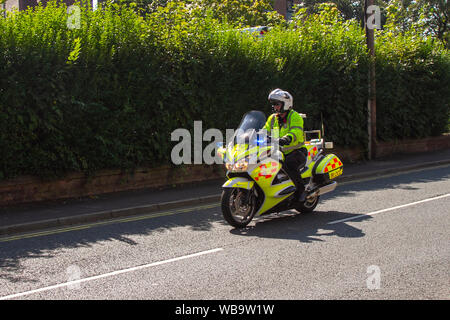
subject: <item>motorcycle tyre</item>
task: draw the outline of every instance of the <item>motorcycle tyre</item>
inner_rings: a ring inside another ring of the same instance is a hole
[[[229,204],[230,203],[230,199],[235,188],[224,188],[224,189],[221,196],[221,207],[223,216],[226,221],[232,226],[238,228],[243,228],[247,226],[252,220],[256,212],[256,207],[254,202],[251,208],[251,212],[246,220],[243,222],[236,221],[233,217]]]
[[[315,200],[312,204],[308,205],[307,202],[308,201],[302,202],[297,202],[295,205],[295,210],[299,212],[300,213],[310,213],[314,211],[319,202],[320,196],[317,196]]]

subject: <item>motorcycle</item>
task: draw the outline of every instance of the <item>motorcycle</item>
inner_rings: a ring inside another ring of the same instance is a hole
[[[323,150],[333,148],[333,142],[324,142],[321,130],[305,131],[305,146],[308,152],[306,164],[299,172],[307,194],[304,201],[300,201],[295,195],[296,188],[294,183],[284,169],[284,156],[281,151],[283,147],[279,147],[277,135],[269,136],[263,128],[266,122],[266,116],[260,111],[250,111],[244,115],[242,121],[228,145],[219,147],[217,151],[218,156],[224,161],[227,171],[226,175],[228,179],[222,186],[221,207],[224,219],[232,226],[239,228],[245,228],[254,217],[294,209],[300,213],[308,213],[313,211],[319,203],[320,196],[334,190],[337,186],[335,179],[343,173],[343,163],[337,156],[332,153],[325,155]],[[307,135],[315,135],[319,138],[306,140]],[[300,114],[305,118],[305,114]]]

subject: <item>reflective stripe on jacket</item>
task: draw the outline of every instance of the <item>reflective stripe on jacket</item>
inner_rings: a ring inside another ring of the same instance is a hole
[[[295,111],[291,109],[287,116],[286,122],[280,127],[278,123],[278,118],[276,113],[270,115],[264,127],[268,133],[274,136],[275,138],[289,136],[291,137],[291,143],[280,148],[284,154],[288,154],[294,150],[303,147],[304,145],[303,119],[300,114]],[[276,136],[278,131],[278,137]]]

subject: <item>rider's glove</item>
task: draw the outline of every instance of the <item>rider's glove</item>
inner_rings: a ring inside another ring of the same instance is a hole
[[[290,144],[292,140],[291,136],[285,136],[279,139],[279,145],[282,146]]]

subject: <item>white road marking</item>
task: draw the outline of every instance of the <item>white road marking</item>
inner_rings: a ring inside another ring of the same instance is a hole
[[[125,269],[112,272],[99,275],[77,280],[67,282],[37,289],[11,295],[0,297],[0,300],[4,300],[16,298],[36,293],[38,293],[64,287],[71,286],[85,282],[122,274],[156,266],[186,259],[199,256],[213,253],[218,252],[224,250],[223,248],[217,248],[192,254],[179,257],[157,262]]]
[[[376,211],[365,214],[358,215],[356,216],[343,219],[337,220],[330,222],[327,223],[329,224],[336,224],[338,223],[356,219],[363,217],[375,215],[376,214],[394,210],[403,208],[414,205],[444,198],[450,196],[450,193],[443,195],[414,202],[389,208]]]
[[[109,225],[113,224],[130,222],[149,219],[165,216],[176,215],[174,214],[184,213],[197,210],[203,210],[212,208],[220,206],[220,204],[214,203],[213,204],[201,205],[202,206],[191,207],[173,210],[142,215],[133,216],[126,218],[115,218],[107,219],[104,221],[78,225],[79,226],[61,228],[51,229],[47,231],[42,231],[31,233],[19,234],[21,235],[0,238],[0,242],[7,242],[24,239],[43,236],[56,234],[79,230],[87,229],[98,226]]]

